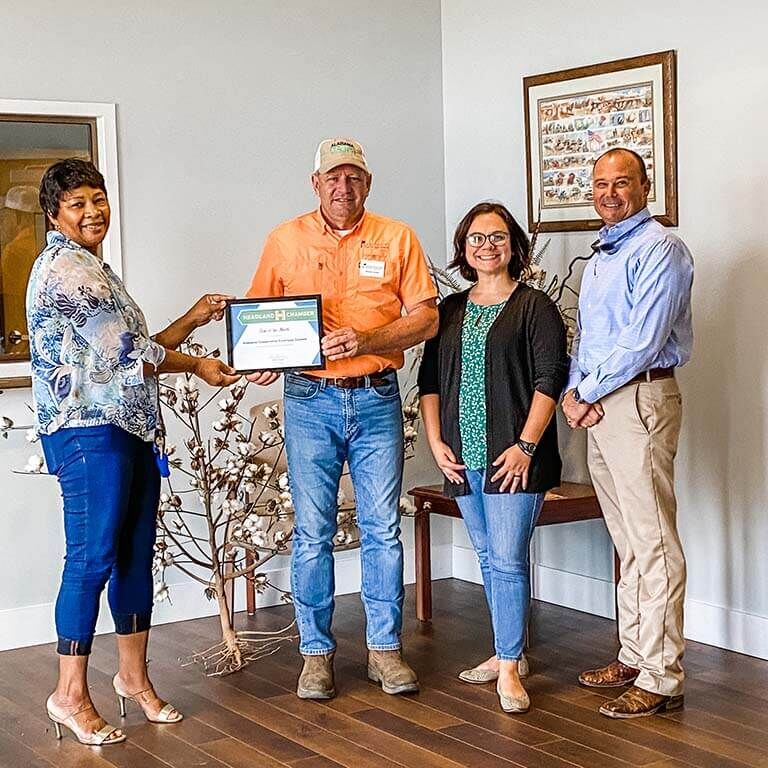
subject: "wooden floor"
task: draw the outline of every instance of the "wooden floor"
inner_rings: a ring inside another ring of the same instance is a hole
[[[335,623],[339,644],[336,662],[338,697],[329,703],[301,702],[293,693],[299,662],[293,645],[235,675],[220,679],[205,678],[197,668],[179,668],[178,657],[207,646],[216,633],[214,620],[204,619],[155,628],[151,642],[152,673],[160,691],[186,714],[183,723],[166,727],[147,724],[134,706],[123,723],[129,742],[100,750],[79,746],[69,735],[57,743],[42,706],[54,682],[54,657],[51,645],[0,653],[0,766],[18,768],[55,765],[68,768],[253,767],[327,768],[338,765],[353,768],[432,768],[526,766],[533,768],[622,768],[626,766],[720,768],[768,765],[768,663],[691,642],[686,657],[688,680],[684,711],[633,721],[613,721],[596,713],[603,697],[575,684],[580,669],[609,660],[615,651],[613,622],[543,603],[535,604],[534,618],[533,676],[526,682],[534,706],[523,716],[502,715],[492,686],[466,686],[455,679],[456,671],[489,653],[489,635],[482,591],[478,586],[454,580],[435,582],[433,624],[422,624],[413,619],[412,592],[408,594],[405,640],[408,658],[419,673],[422,691],[410,697],[387,696],[365,678],[362,610],[357,595],[338,598]],[[91,683],[95,702],[111,722],[119,722],[109,683],[115,667],[113,638],[98,637],[91,663]],[[277,628],[292,614],[290,606],[260,611],[248,624],[254,629]]]

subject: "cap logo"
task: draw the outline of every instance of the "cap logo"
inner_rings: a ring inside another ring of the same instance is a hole
[[[346,142],[335,142],[329,147],[329,152],[334,153],[348,153],[359,154],[355,147],[351,144]]]

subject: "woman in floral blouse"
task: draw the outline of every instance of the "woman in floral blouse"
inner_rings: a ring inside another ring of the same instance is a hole
[[[65,564],[56,607],[60,680],[45,706],[60,738],[62,724],[82,743],[93,746],[114,744],[126,740],[121,731],[106,723],[96,711],[88,693],[87,670],[101,593],[106,584],[117,636],[119,667],[113,683],[124,714],[125,699],[136,701],[150,722],[171,723],[182,719],[180,712],[157,696],[147,674],[146,652],[152,605],[152,563],[160,480],[160,464],[154,442],[158,416],[157,372],[190,372],[213,386],[228,386],[237,380],[234,370],[218,359],[190,357],[175,350],[195,328],[222,317],[227,295],[206,294],[184,315],[151,339],[141,310],[127,292],[119,277],[97,255],[110,223],[110,209],[103,177],[91,163],[69,158],[48,168],[40,185],[40,203],[54,229],[47,234],[47,246],[35,261],[26,293],[33,389],[37,426],[49,471],[58,477],[63,498],[66,545]]]

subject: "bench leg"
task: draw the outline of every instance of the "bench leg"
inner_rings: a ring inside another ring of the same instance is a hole
[[[431,569],[430,511],[431,504],[427,502],[418,502],[414,522],[415,548],[415,560],[416,618],[421,621],[429,621],[432,616]]]
[[[249,573],[245,583],[247,616],[255,616],[255,590],[253,578],[253,573]],[[245,562],[246,567],[250,567],[254,563],[253,554],[246,549]]]

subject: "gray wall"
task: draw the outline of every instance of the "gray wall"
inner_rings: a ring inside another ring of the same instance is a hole
[[[225,0],[221,3],[164,1],[123,3],[110,0],[86,7],[39,0],[33,3],[3,3],[0,94],[1,98],[117,102],[124,278],[155,329],[179,314],[200,294],[211,289],[241,294],[249,283],[266,232],[279,222],[316,205],[308,181],[317,141],[330,135],[349,134],[365,144],[374,178],[369,208],[407,221],[417,230],[427,251],[442,258],[444,214],[440,0],[381,2],[358,0],[267,2]],[[61,563],[62,539],[57,486],[51,479],[14,476],[10,470],[23,466],[29,451],[18,433],[0,445],[0,625],[46,626]],[[24,422],[29,392],[15,391],[0,396],[0,411]],[[221,330],[207,336],[220,342]]]

